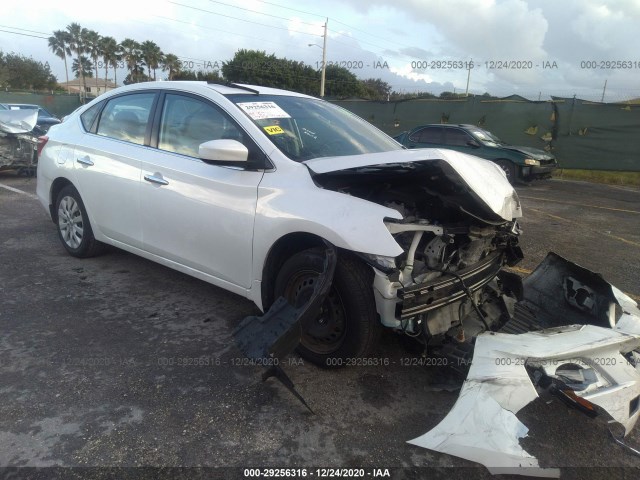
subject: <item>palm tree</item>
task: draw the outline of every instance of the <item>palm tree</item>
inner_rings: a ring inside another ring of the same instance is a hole
[[[169,74],[168,79],[172,80],[174,75],[180,71],[180,67],[181,65],[180,61],[176,55],[172,54],[166,54],[163,59],[161,63],[163,72],[168,70]]]
[[[107,89],[108,67],[113,65],[114,69],[114,82],[117,86],[117,63],[119,59],[119,47],[115,38],[109,36],[101,38],[101,53],[105,67],[105,93]]]
[[[141,57],[147,67],[148,71],[148,77],[151,78],[151,70],[153,70],[153,80],[156,81],[156,71],[162,61],[163,54],[159,46],[153,41],[147,40],[140,45]]]
[[[139,62],[141,57],[140,44],[134,40],[129,38],[127,38],[121,42],[122,56],[126,63],[130,74],[130,79],[137,82],[138,75],[140,68]]]
[[[55,55],[64,60],[66,80],[68,92],[70,94],[69,78],[68,76],[67,55],[71,55],[71,51],[69,47],[69,33],[62,30],[58,30],[53,32],[53,36],[49,37],[48,41],[48,45],[51,50]]]
[[[69,24],[66,28],[69,36],[68,39],[68,44],[70,51],[75,53],[77,56],[75,62],[82,79],[82,87],[81,97],[83,101],[86,96],[85,68],[79,68],[79,65],[84,63],[80,59],[85,52],[85,48],[83,34],[84,29],[76,22]]]
[[[86,55],[82,55],[73,61],[71,69],[75,73],[75,77],[77,78],[82,76],[84,78],[89,77],[90,79],[93,75],[93,66],[91,61]]]
[[[95,70],[95,78],[98,79],[98,58],[102,56],[100,43],[101,37],[98,32],[93,30],[83,29],[83,34],[86,48],[85,52],[92,58]]]

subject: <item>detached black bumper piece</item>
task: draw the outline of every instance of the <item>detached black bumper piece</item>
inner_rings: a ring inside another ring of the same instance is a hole
[[[331,287],[337,261],[336,247],[326,242],[327,246],[323,272],[319,276],[312,295],[306,304],[298,308],[293,307],[282,297],[278,298],[267,312],[261,316],[247,316],[234,331],[233,335],[239,348],[245,356],[268,368],[262,375],[263,382],[271,377],[275,377],[295,396],[300,400],[309,411],[313,412],[305,400],[296,390],[293,383],[280,366],[280,361],[298,346],[301,336],[301,325],[308,319],[312,320],[319,314],[321,306]]]

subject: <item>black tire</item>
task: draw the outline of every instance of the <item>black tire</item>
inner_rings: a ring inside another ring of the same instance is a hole
[[[297,351],[302,357],[324,368],[334,368],[348,365],[348,359],[368,356],[377,346],[381,329],[376,310],[372,284],[373,274],[371,268],[346,254],[339,253],[332,286],[323,304],[320,315],[309,325],[302,325],[303,334]],[[324,266],[324,250],[320,248],[313,248],[295,254],[284,263],[277,276],[274,290],[275,298],[282,296],[294,306],[299,307],[306,303],[313,291],[316,279]]]
[[[55,205],[56,223],[59,237],[64,247],[69,254],[75,257],[82,258],[92,257],[100,253],[104,250],[104,244],[96,240],[93,233],[85,207],[79,194],[75,187],[71,185],[64,186],[57,196]]]
[[[508,180],[511,184],[515,184],[518,180],[517,176],[518,171],[517,167],[509,160],[497,160],[496,163],[504,171],[506,175]]]

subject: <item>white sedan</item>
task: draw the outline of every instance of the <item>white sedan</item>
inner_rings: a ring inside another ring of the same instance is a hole
[[[91,257],[108,244],[134,253],[249,298],[265,312],[281,297],[300,311],[320,302],[317,313],[301,315],[300,355],[327,368],[342,365],[373,352],[382,325],[413,338],[445,365],[473,363],[458,406],[469,418],[454,435],[444,425],[413,441],[419,445],[480,461],[490,466],[538,465],[516,444],[523,431],[514,413],[550,385],[566,400],[588,410],[599,404],[629,431],[640,414],[640,376],[632,364],[640,359],[640,315],[634,302],[596,275],[552,254],[526,281],[501,269],[522,259],[517,221],[522,213],[518,196],[497,164],[462,153],[438,149],[406,150],[390,137],[344,109],[315,98],[286,91],[248,85],[213,85],[202,82],[141,83],[113,90],[71,114],[40,139],[37,194],[56,225],[62,245],[74,257]],[[480,421],[489,412],[509,425],[496,434],[508,439],[496,443],[484,437],[490,429]],[[329,284],[319,302],[315,286]],[[595,359],[607,356],[616,364],[596,363]]]

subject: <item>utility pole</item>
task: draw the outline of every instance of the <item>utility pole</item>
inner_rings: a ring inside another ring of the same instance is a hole
[[[327,17],[324,25],[323,46],[322,67],[321,76],[320,97],[323,98],[325,93],[325,86],[326,64],[326,55],[327,33],[327,29],[328,19]]]
[[[603,103],[604,102],[604,98],[607,84],[607,80],[606,78],[604,85],[602,94],[601,103]]]
[[[467,82],[466,86],[465,97],[468,97],[469,83],[470,81],[471,65],[472,60],[468,65],[468,73]]]

